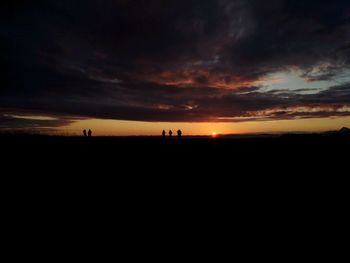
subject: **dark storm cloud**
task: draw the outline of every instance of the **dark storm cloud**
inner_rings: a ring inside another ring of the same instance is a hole
[[[44,131],[53,130],[56,128],[64,126],[72,123],[76,120],[68,118],[55,118],[43,119],[39,119],[35,117],[27,115],[0,114],[0,131],[8,131],[6,130],[13,131],[17,130],[38,131]]]
[[[161,0],[135,1],[130,0],[78,1],[10,1],[3,3],[0,13],[1,61],[2,83],[0,93],[0,106],[3,112],[14,107],[18,111],[33,111],[51,115],[154,121],[213,121],[226,117],[233,118],[225,120],[237,121],[236,117],[254,117],[269,109],[267,118],[277,119],[312,116],[317,113],[323,116],[334,116],[349,115],[349,85],[337,86],[313,95],[301,95],[297,93],[263,93],[256,82],[269,74],[294,68],[299,70],[306,81],[321,81],[333,79],[350,67],[350,5],[348,1],[335,0],[331,1],[253,0],[207,0],[165,1]],[[307,106],[304,112],[299,108],[303,106]]]
[[[301,118],[316,117],[345,116],[350,115],[350,85],[336,86],[315,94],[304,95],[290,91],[278,92],[260,92],[258,87],[245,87],[244,89],[232,90],[212,88],[183,88],[159,86],[154,84],[147,84],[148,96],[139,91],[146,87],[142,84],[119,90],[113,90],[113,97],[108,98],[99,94],[94,94],[95,102],[84,97],[74,100],[62,98],[46,97],[33,100],[25,99],[19,100],[17,97],[16,101],[20,106],[19,111],[24,110],[49,113],[54,113],[60,116],[75,116],[112,119],[151,121],[187,121],[191,122],[208,121],[234,121]],[[5,105],[5,109],[14,103],[10,100]],[[123,102],[119,102],[119,98],[123,98]]]

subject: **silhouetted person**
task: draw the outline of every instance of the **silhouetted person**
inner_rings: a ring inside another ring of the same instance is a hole
[[[180,129],[177,131],[178,136],[179,140],[182,136],[182,131]]]
[[[173,133],[170,129],[169,134],[170,139],[171,138]]]
[[[87,137],[87,131],[84,129],[83,131],[84,137]]]
[[[90,128],[88,132],[88,137],[91,137],[92,136],[92,132]]]
[[[162,134],[163,140],[165,138],[166,134],[165,129],[164,131],[163,129]]]

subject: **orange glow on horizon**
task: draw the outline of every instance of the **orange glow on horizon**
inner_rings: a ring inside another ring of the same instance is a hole
[[[338,130],[343,127],[350,127],[350,117],[339,117],[335,118],[326,118],[304,119],[289,120],[267,121],[227,122],[207,122],[203,123],[171,122],[151,122],[129,121],[110,120],[100,119],[92,119],[80,120],[59,129],[57,133],[71,135],[80,135],[84,129],[92,129],[95,136],[136,136],[140,135],[153,136],[160,136],[163,130],[171,130],[176,131],[181,129],[184,136],[191,135],[200,135],[213,136],[213,131],[217,134],[241,134],[264,133],[302,132],[320,132],[334,130]]]

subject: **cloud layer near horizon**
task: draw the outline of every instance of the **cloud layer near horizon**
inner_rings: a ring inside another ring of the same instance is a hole
[[[128,0],[80,1],[58,1],[37,1],[33,4],[26,1],[12,1],[4,4],[0,12],[1,59],[2,83],[0,93],[0,109],[2,126],[10,127],[24,119],[12,118],[12,114],[21,113],[54,116],[66,116],[59,121],[45,120],[42,125],[54,127],[66,124],[76,118],[105,118],[121,120],[202,122],[211,121],[237,121],[342,116],[350,116],[350,83],[333,83],[339,75],[350,69],[350,2],[343,0],[324,1],[318,0],[295,1],[291,0],[205,0],[167,1],[159,0],[137,1]],[[329,88],[305,93],[281,86],[279,90],[264,90],[268,78],[275,73],[296,71],[306,83],[330,82]]]

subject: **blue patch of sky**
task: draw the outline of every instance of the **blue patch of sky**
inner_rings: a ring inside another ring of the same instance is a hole
[[[314,94],[327,89],[331,87],[340,85],[346,83],[350,83],[350,70],[345,70],[337,75],[337,76],[329,80],[313,81],[308,81],[301,77],[301,73],[294,70],[292,71],[275,73],[268,76],[266,80],[265,80],[260,83],[262,87],[258,92],[267,92],[274,91],[289,92],[301,94]]]

